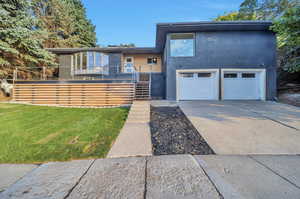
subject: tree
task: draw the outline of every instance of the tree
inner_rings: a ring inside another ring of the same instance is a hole
[[[42,48],[43,39],[44,32],[36,28],[38,22],[31,14],[30,10],[31,6],[31,2],[27,0],[0,0],[0,69],[0,76],[6,76],[10,68],[18,66],[26,67],[37,66],[48,66],[55,65],[55,59],[54,55],[47,51]]]
[[[44,43],[44,46],[48,48],[61,47],[94,47],[96,44],[96,38],[95,27],[87,18],[85,9],[80,0],[33,0],[34,4],[33,9],[35,16],[40,20],[39,27],[47,32],[47,38]]]
[[[298,4],[298,6],[291,8],[287,9],[283,15],[282,17],[275,21],[273,27],[272,25],[272,30],[276,31],[278,35],[278,40],[279,46],[278,46],[280,50],[284,51],[284,56],[282,60],[281,59],[281,63],[286,70],[290,72],[300,72],[300,7]]]
[[[239,18],[248,19],[246,18],[251,18],[251,16],[256,15],[257,15],[256,12],[258,5],[258,0],[245,0],[245,1],[241,3],[240,8],[238,13],[239,17]]]
[[[250,19],[252,15],[256,15],[258,20],[272,20],[279,17],[283,14],[285,10],[293,7],[299,4],[299,0],[246,0],[240,5],[239,14],[240,16],[245,18],[250,17]]]
[[[116,45],[108,45],[108,47],[119,47],[130,48],[135,47],[135,44],[134,43],[124,44],[120,43],[122,44]]]
[[[71,15],[75,16],[75,31],[79,36],[79,43],[81,47],[95,47],[96,45],[97,40],[96,38],[95,27],[89,19],[87,19],[86,12],[86,11],[81,1],[82,0],[68,0],[71,5],[73,4]]]
[[[231,21],[246,20],[256,20],[256,16],[254,14],[250,16],[251,15],[246,16],[242,16],[238,13],[240,12],[231,12],[223,15],[221,15],[214,19],[216,21]]]

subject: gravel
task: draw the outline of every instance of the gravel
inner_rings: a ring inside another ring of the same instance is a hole
[[[150,125],[151,127],[151,134],[153,147],[153,151],[154,155],[182,154],[203,155],[211,154],[215,154],[214,152],[195,128],[180,109],[179,107],[155,107],[151,106],[151,121]]]

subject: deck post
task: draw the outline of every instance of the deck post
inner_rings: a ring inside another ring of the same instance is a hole
[[[46,81],[46,68],[47,67],[43,66],[43,75],[42,73],[43,77],[42,75],[44,81],[45,79]]]

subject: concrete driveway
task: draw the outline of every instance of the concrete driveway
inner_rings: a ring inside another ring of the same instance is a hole
[[[250,101],[186,101],[178,103],[183,111],[214,151],[218,154],[300,154],[300,108],[288,105],[272,102]]]

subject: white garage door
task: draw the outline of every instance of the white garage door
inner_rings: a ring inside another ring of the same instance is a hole
[[[179,92],[178,96],[179,100],[217,100],[218,98],[218,73],[215,71],[208,71],[210,72],[204,71],[206,72],[182,72],[178,73],[178,89],[177,91]]]
[[[238,70],[236,71],[223,71],[222,76],[223,74],[222,88],[223,86],[223,95],[222,99],[229,100],[264,100],[265,96],[265,90],[264,85],[265,79],[265,75],[264,71],[250,70],[244,70],[240,71]]]

